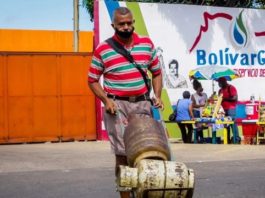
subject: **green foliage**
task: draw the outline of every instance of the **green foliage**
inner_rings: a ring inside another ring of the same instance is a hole
[[[265,9],[265,0],[256,0],[255,3],[257,8],[260,8]]]
[[[252,8],[260,8],[265,9],[265,0],[128,0],[126,1],[135,2],[148,2],[167,3],[174,3],[199,5],[218,6],[233,7]],[[87,10],[90,15],[91,22],[94,18],[93,8],[94,6],[94,1],[92,0],[83,0],[82,4]]]
[[[85,7],[88,12],[90,16],[90,20],[93,21],[94,17],[94,10],[93,12],[94,8],[94,1],[92,0],[82,0],[82,6]]]

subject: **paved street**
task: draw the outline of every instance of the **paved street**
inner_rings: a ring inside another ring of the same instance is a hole
[[[67,143],[22,144],[18,145],[0,145],[0,198],[71,198],[75,197],[82,198],[116,198],[119,196],[115,191],[113,166],[114,168],[114,159],[110,151],[108,142],[71,142]],[[174,143],[171,145],[176,161],[180,161],[185,162],[188,167],[195,169],[195,188],[194,197],[201,198],[214,198],[218,197],[239,198],[245,197],[254,198],[265,197],[265,149],[264,145],[214,145],[208,144],[198,145]]]

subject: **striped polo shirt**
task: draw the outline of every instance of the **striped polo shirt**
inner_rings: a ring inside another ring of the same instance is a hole
[[[118,96],[132,96],[141,95],[147,92],[147,88],[145,84],[144,80],[139,70],[122,55],[118,53],[110,46],[104,41],[97,47],[93,54],[91,66],[89,72],[88,79],[90,83],[97,82],[103,74],[103,85],[104,89],[107,93],[112,94]],[[161,70],[158,58],[153,44],[151,40],[147,37],[141,37],[135,33],[133,35],[133,45],[128,50],[131,54],[138,65],[147,73],[148,69],[154,76],[160,74]],[[112,37],[122,44],[118,39],[116,35]]]

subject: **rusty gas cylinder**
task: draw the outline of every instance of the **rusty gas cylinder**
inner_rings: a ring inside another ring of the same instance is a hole
[[[151,159],[170,160],[170,152],[166,135],[162,124],[150,117],[140,117],[136,115],[132,115],[134,116],[130,116],[129,121],[124,133],[124,139],[125,149],[127,157],[128,162],[131,167],[135,167],[138,162],[143,159]]]
[[[124,187],[133,189],[134,196],[137,198],[143,198],[147,197],[156,198],[190,198],[193,196],[194,186],[194,172],[192,169],[188,169],[184,163],[172,161],[167,161],[147,159],[143,159],[136,165],[138,166],[132,168],[127,166],[120,166],[120,171],[118,177],[118,184],[120,187]]]
[[[138,170],[137,198],[151,197],[152,198],[190,198],[193,196],[194,184],[194,172],[192,169],[188,169],[184,163],[172,161],[148,160],[141,160],[137,166]]]

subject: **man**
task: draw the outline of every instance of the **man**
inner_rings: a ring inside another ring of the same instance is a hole
[[[227,116],[229,116],[233,119],[231,120],[235,120],[236,116],[236,106],[238,98],[237,92],[236,88],[232,85],[228,84],[226,78],[222,77],[218,79],[218,84],[220,88],[219,93],[219,95],[222,95],[222,102],[221,104],[225,112],[226,117]],[[235,141],[238,143],[240,142],[240,138],[238,132],[238,128],[236,124],[234,124],[233,131]],[[228,126],[227,128],[228,136],[228,140],[230,144],[230,126]]]
[[[112,150],[115,154],[116,160],[115,174],[117,175],[119,165],[127,165],[127,161],[124,146],[123,135],[124,127],[126,127],[128,117],[131,113],[136,112],[142,116],[152,116],[151,109],[151,103],[149,93],[144,79],[139,70],[122,55],[117,52],[105,41],[98,45],[94,53],[89,73],[89,85],[94,94],[103,102],[105,110],[104,115],[104,120],[105,126],[108,132]],[[153,102],[154,107],[162,109],[163,105],[161,100],[162,80],[161,70],[156,51],[152,42],[148,37],[141,37],[134,32],[134,20],[131,11],[125,7],[120,7],[114,11],[112,22],[112,26],[115,32],[112,38],[123,46],[133,56],[134,60],[144,71],[147,76],[147,69],[152,73],[152,83],[154,95]],[[128,192],[121,192],[120,194],[122,198],[130,197]],[[99,79],[103,74],[103,89],[99,82]]]
[[[192,109],[192,101],[190,100],[190,96],[191,96],[189,91],[184,91],[182,95],[183,95],[183,99],[179,99],[177,103],[175,111],[177,115],[176,118],[176,120],[180,129],[182,135],[182,139],[184,143],[191,143],[192,139],[193,128],[192,124],[184,123],[182,123],[182,121],[189,120],[194,120],[194,117]]]

